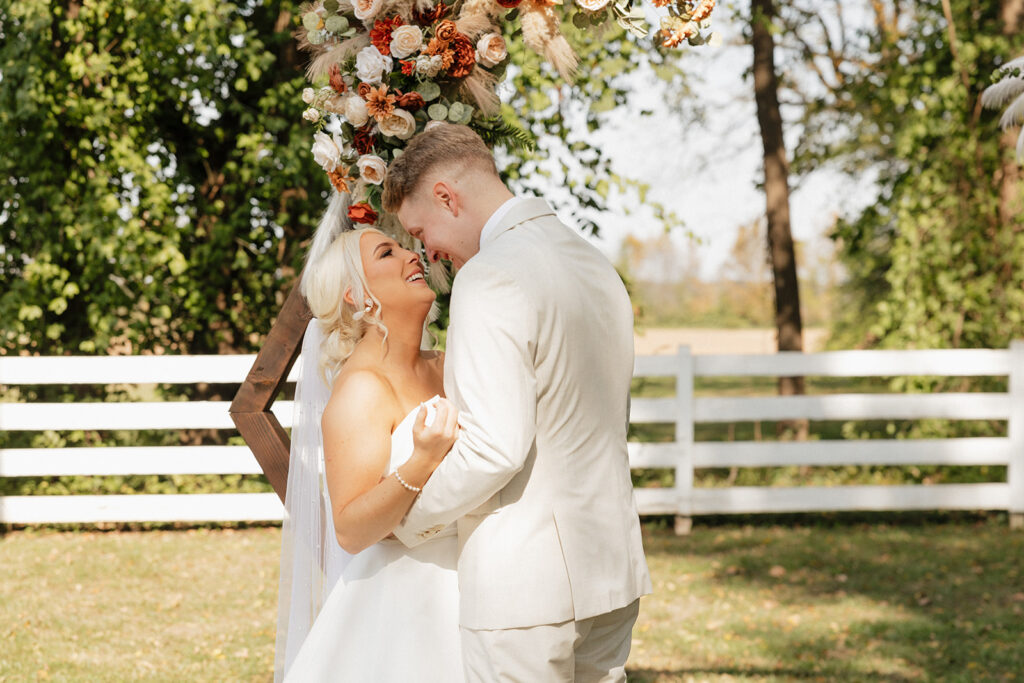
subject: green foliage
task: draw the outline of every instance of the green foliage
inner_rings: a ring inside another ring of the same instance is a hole
[[[1023,40],[1005,38],[1000,1],[969,2],[962,0],[950,3],[958,43],[951,45],[949,26],[938,3],[920,3],[899,24],[870,33],[866,59],[842,80],[840,87],[808,112],[809,132],[797,154],[800,166],[838,159],[853,173],[872,168],[879,173],[879,201],[859,215],[840,222],[835,232],[850,280],[835,343],[842,346],[874,346],[886,348],[1006,347],[1011,339],[1024,335],[1024,200],[1024,184],[1008,179],[1012,153],[1000,140],[996,114],[982,111],[977,101],[995,66],[1019,53]]]
[[[511,151],[518,152],[532,152],[536,150],[536,139],[514,121],[508,107],[503,107],[503,115],[474,123],[474,128],[483,140],[492,147],[497,144],[501,144]]]
[[[0,316],[5,320],[0,353],[23,349],[42,354],[159,351],[201,353],[251,350],[277,310],[281,291],[301,259],[301,246],[321,207],[326,183],[308,157],[308,140],[300,125],[302,79],[287,20],[288,3],[211,2],[106,1],[67,4],[17,0],[0,9],[4,38],[0,45],[0,146],[6,151],[0,160],[0,233],[2,237]]]

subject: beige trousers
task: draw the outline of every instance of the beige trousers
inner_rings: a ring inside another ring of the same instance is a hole
[[[630,650],[632,629],[639,613],[639,599],[627,606],[589,619],[523,628],[486,630],[461,629],[462,652],[467,683],[620,683],[626,681],[625,664]]]

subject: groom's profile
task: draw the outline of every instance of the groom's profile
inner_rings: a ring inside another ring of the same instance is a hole
[[[629,470],[626,440],[629,392],[633,366],[633,309],[620,277],[602,254],[559,220],[544,199],[513,196],[499,177],[492,153],[477,134],[466,126],[440,124],[415,137],[387,172],[382,196],[385,210],[396,214],[406,231],[424,243],[429,260],[449,259],[459,270],[452,290],[445,370],[445,392],[459,409],[463,430],[453,449],[430,478],[394,535],[413,547],[457,519],[459,546],[460,627],[465,671],[469,681],[622,681],[641,596],[651,591]]]

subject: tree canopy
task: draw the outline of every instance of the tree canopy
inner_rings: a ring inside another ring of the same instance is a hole
[[[325,204],[329,183],[310,155],[311,132],[301,117],[304,58],[295,51],[296,3],[261,0],[212,1],[100,0],[52,2],[13,0],[0,7],[0,279],[0,353],[209,353],[250,351],[257,347],[301,266],[305,248]],[[512,63],[504,89],[507,113],[517,115],[539,140],[537,150],[510,153],[505,169],[513,187],[543,191],[545,182],[568,188],[567,195],[554,198],[573,210],[581,228],[597,230],[592,209],[602,210],[617,185],[629,189],[600,149],[587,149],[581,140],[626,93],[623,75],[654,63],[665,78],[680,83],[680,72],[656,53],[642,57],[620,27],[599,36],[567,30],[581,59],[580,75],[570,90],[537,56],[511,41]]]

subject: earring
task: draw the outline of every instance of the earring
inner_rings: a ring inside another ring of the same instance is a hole
[[[365,307],[362,311],[358,311],[353,314],[353,320],[359,320],[370,313],[373,308],[373,304],[372,300],[367,299],[365,302]]]

